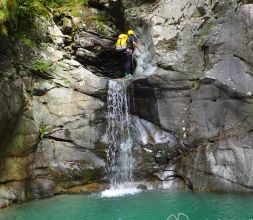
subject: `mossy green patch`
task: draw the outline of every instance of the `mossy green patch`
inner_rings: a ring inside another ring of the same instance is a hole
[[[196,38],[196,42],[199,47],[200,45],[200,47],[204,45],[210,32],[214,27],[215,26],[211,23],[206,23],[200,30]]]
[[[43,1],[47,3],[49,7],[54,8],[65,7],[70,9],[74,7],[82,6],[87,5],[87,0],[45,0]]]
[[[99,21],[96,21],[96,25],[99,32],[103,34],[105,30],[105,26],[103,22]]]
[[[16,148],[22,149],[21,148],[23,147],[24,143],[24,134],[21,133],[17,135],[14,141],[15,147]]]
[[[76,17],[80,16],[80,15],[84,6],[85,8],[87,4],[87,0],[45,0],[48,2],[48,6],[51,8],[53,8],[59,13],[65,12],[69,12],[71,15]]]
[[[5,72],[4,71],[1,75],[1,79],[5,80],[3,81],[8,81],[9,77],[9,74]]]
[[[90,12],[91,14],[83,18],[85,23],[88,27],[91,27],[92,26],[97,28],[100,33],[104,33],[105,29],[105,24],[109,19],[109,17],[98,14],[97,14],[94,12]]]
[[[32,48],[35,47],[38,42],[37,43],[37,39],[35,39],[30,36],[26,33],[21,32],[17,32],[14,34],[14,38],[17,40],[21,40],[19,41],[21,42],[25,45]]]
[[[66,85],[70,83],[70,81],[64,78],[63,80],[65,85],[66,83]]]
[[[197,80],[192,81],[192,86],[193,90],[198,90],[200,87],[200,80],[196,79]]]
[[[95,181],[96,179],[96,173],[94,169],[87,169],[85,170],[84,171],[84,172],[82,176],[83,178],[82,182],[84,183],[82,184],[89,184]]]

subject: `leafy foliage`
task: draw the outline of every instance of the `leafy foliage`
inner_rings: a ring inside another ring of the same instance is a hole
[[[9,20],[11,20],[15,19],[15,14],[17,6],[16,1],[14,0],[0,0],[0,33],[6,35],[7,35],[7,29],[5,25],[4,24]]]
[[[69,8],[67,7],[71,8],[76,5],[85,5],[87,3],[86,0],[42,0],[42,2],[46,5],[51,8],[55,8],[64,7]]]
[[[51,70],[50,67],[45,61],[41,60],[36,60],[38,61],[34,64],[33,64],[32,68],[34,72],[36,72],[41,73],[46,72]]]
[[[21,41],[23,44],[32,48],[33,46],[34,48],[36,44],[36,40],[32,38],[32,37],[25,33],[17,31],[14,35],[14,38]]]
[[[41,125],[39,129],[39,138],[42,140],[44,138],[46,131],[46,127],[43,125]]]
[[[48,10],[45,6],[43,2],[39,0],[15,0],[17,1],[17,5],[18,7],[16,16],[20,19],[22,18],[28,20],[34,17],[35,16],[48,16],[49,14]]]
[[[50,14],[48,8],[58,8],[62,7],[67,8],[73,8],[76,6],[86,5],[86,0],[0,0],[0,35],[8,35],[7,26],[11,29],[15,29],[20,21],[24,26],[24,22],[28,24],[33,22],[34,17],[39,16],[47,17]]]

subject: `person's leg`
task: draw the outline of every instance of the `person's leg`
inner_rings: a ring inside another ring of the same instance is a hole
[[[127,55],[126,58],[126,71],[125,72],[127,75],[128,77],[130,75],[131,67],[131,56]]]
[[[125,77],[126,77],[128,73],[127,72],[127,57],[125,53],[124,58],[124,71]]]
[[[133,75],[135,69],[134,60],[133,56],[132,55],[131,58],[131,62],[130,75],[134,76]]]
[[[128,70],[129,72],[129,68],[128,65],[129,67],[128,58],[128,54],[126,50],[123,55],[124,69],[124,76],[127,77],[129,73]]]

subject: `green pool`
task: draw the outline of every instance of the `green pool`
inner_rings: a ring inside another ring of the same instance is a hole
[[[121,197],[103,198],[98,194],[90,195],[65,195],[43,200],[34,201],[13,207],[1,210],[0,215],[1,220],[56,220],[106,220],[188,220],[186,219],[196,220],[253,220],[253,195],[228,194],[206,193],[176,192],[160,191],[149,191],[133,195],[129,195]]]

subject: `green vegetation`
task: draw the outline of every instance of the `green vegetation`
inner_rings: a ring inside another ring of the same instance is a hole
[[[0,0],[0,34],[3,35],[7,35],[8,33],[7,27],[12,31],[16,29],[20,25],[25,24],[32,23],[32,19],[36,16],[49,16],[49,12],[44,3],[42,0]]]
[[[105,29],[105,27],[104,23],[100,21],[96,21],[96,25],[98,30],[100,33],[104,33]]]
[[[25,138],[23,133],[21,133],[17,135],[14,141],[15,150],[16,149],[23,149],[24,145],[24,140]]]
[[[196,39],[196,42],[198,46],[203,46],[205,42],[206,41],[210,31],[214,28],[214,25],[211,23],[207,23],[202,27],[204,28],[200,29],[198,36]]]
[[[44,0],[46,3],[48,7],[53,8],[58,12],[60,13],[65,12],[69,12],[74,16],[79,16],[81,11],[82,7],[87,5],[87,0]]]
[[[14,34],[14,38],[21,41],[24,45],[31,47],[35,47],[36,45],[36,40],[32,38],[32,37],[25,33],[21,32],[18,32],[18,31]]]
[[[52,8],[59,8],[61,7],[70,8],[74,7],[78,5],[85,5],[87,4],[87,0],[43,0],[41,1],[49,7]]]
[[[67,85],[71,82],[70,81],[64,78],[63,80],[66,85]]]
[[[46,127],[43,125],[41,125],[39,129],[39,138],[42,139],[44,138],[46,131]]]
[[[14,0],[0,0],[0,34],[7,35],[7,29],[5,25],[6,22],[10,20],[14,20],[15,19],[16,7],[17,9],[16,1]]]
[[[4,72],[1,74],[1,79],[4,79],[2,80],[6,81],[10,78],[9,77],[8,73]]]
[[[44,2],[39,0],[16,0],[17,4],[17,13],[16,15],[18,19],[19,19],[23,18],[28,20],[33,18],[36,16],[49,16],[49,12],[47,8],[45,6]]]
[[[193,90],[198,90],[200,87],[200,81],[201,80],[197,79],[193,81],[192,82],[192,86]]]
[[[42,60],[37,60],[36,63],[33,64],[32,69],[34,72],[41,73],[46,72],[51,70],[50,66],[49,65],[49,64]]]
[[[14,31],[20,26],[27,26],[27,24],[31,25],[34,21],[34,17],[39,16],[46,17],[50,15],[48,8],[56,8],[62,11],[73,11],[73,13],[79,13],[82,6],[86,5],[87,1],[85,0],[0,0],[0,35],[8,35],[8,31]]]
[[[88,27],[93,26],[94,26],[95,23],[95,26],[100,33],[103,34],[105,30],[105,22],[107,22],[109,18],[108,17],[96,14],[94,14],[94,13],[90,15],[85,17],[85,22]]]
[[[245,4],[249,4],[253,3],[253,0],[242,0],[241,2]]]
[[[96,174],[94,169],[86,169],[85,171],[84,169],[83,177],[83,181],[82,179],[83,184],[89,184],[93,182],[94,182],[94,181],[96,178]]]

